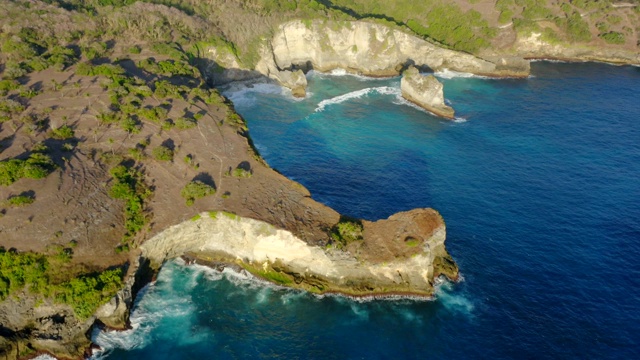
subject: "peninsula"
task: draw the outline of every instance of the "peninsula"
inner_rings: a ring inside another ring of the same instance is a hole
[[[498,78],[530,76],[530,58],[553,58],[639,64],[637,25],[640,17],[636,6],[614,7],[608,2],[543,5],[536,1],[523,7],[519,1],[477,2],[458,1],[454,4],[399,2],[387,12],[365,12],[369,1],[259,0],[196,1],[64,0],[3,1],[0,7],[0,229],[0,356],[16,360],[44,351],[60,358],[80,358],[91,345],[87,334],[96,324],[118,329],[127,328],[129,312],[138,291],[152,279],[165,260],[181,256],[197,262],[231,265],[268,281],[317,293],[339,293],[351,296],[383,296],[392,294],[432,297],[434,282],[440,275],[456,281],[459,268],[445,248],[446,224],[436,209],[423,208],[404,211],[376,221],[351,218],[315,201],[307,189],[270,168],[254,147],[246,123],[215,87],[237,80],[273,81],[291,89],[293,96],[306,96],[306,72],[338,69],[369,76],[423,77],[418,73],[451,70]],[[430,104],[430,111],[448,117],[454,116],[436,83],[429,98],[420,99],[426,91],[415,84],[404,90],[411,101]],[[579,15],[591,11],[591,6],[600,6],[604,17]]]

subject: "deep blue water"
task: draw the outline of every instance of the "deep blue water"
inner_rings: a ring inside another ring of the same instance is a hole
[[[336,297],[319,298],[300,292],[275,288],[229,273],[223,276],[207,269],[172,263],[165,265],[155,285],[149,287],[134,311],[134,330],[122,333],[96,334],[94,339],[108,350],[104,355],[112,359],[290,358],[339,359],[444,358],[639,358],[640,350],[640,68],[589,64],[533,63],[531,79],[494,80],[462,77],[444,78],[445,95],[460,116],[456,122],[441,120],[399,101],[399,79],[368,80],[350,76],[310,75],[309,98],[297,102],[274,86],[260,85],[251,91],[234,89],[227,93],[248,122],[252,137],[270,165],[305,185],[316,199],[346,214],[373,220],[416,207],[433,207],[441,212],[448,226],[447,248],[460,266],[465,281],[442,285],[434,302],[380,301],[360,303]]]

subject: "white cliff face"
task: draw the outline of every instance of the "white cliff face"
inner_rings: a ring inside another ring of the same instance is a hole
[[[546,58],[575,61],[599,61],[611,63],[630,64],[640,64],[640,54],[635,51],[631,51],[627,49],[613,48],[600,48],[581,45],[559,44],[553,44],[545,41],[540,33],[534,32],[526,36],[518,36],[513,48],[517,54],[531,58]]]
[[[412,64],[427,66],[434,71],[448,69],[458,71],[491,76],[527,76],[529,71],[528,63],[523,62],[514,67],[481,59],[471,55],[438,47],[415,36],[378,24],[360,21],[330,22],[315,21],[311,22],[293,21],[281,25],[271,43],[271,56],[264,56],[255,69],[263,73],[269,68],[286,69],[296,66],[312,65],[315,70],[326,71],[341,68],[373,76],[386,76],[397,75],[403,67]]]
[[[443,84],[436,79],[433,75],[421,75],[415,67],[411,67],[402,74],[401,85],[402,96],[408,100],[415,103],[423,108],[440,116],[450,118],[454,118],[454,110],[450,107],[446,105],[444,101]]]
[[[204,212],[199,219],[194,221],[190,220],[171,227],[141,245],[142,255],[158,263],[186,253],[209,253],[224,254],[227,259],[234,259],[242,263],[266,267],[273,264],[284,264],[291,272],[304,277],[315,277],[327,280],[333,285],[332,289],[347,289],[360,282],[373,285],[378,289],[389,289],[427,295],[433,292],[433,261],[444,241],[444,229],[433,236],[432,251],[427,244],[424,252],[408,258],[380,264],[362,262],[348,253],[337,250],[327,250],[307,244],[287,231],[278,229],[261,221],[216,213],[215,218]]]

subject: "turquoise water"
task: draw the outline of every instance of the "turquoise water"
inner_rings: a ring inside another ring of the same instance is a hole
[[[112,359],[291,358],[337,359],[444,358],[634,358],[640,354],[640,184],[640,68],[594,64],[533,63],[532,78],[499,80],[443,75],[445,95],[459,116],[455,123],[439,119],[406,104],[399,97],[399,79],[370,80],[351,76],[309,75],[311,95],[299,102],[275,86],[237,87],[226,92],[248,122],[252,137],[270,165],[308,187],[314,198],[346,214],[373,220],[416,207],[434,207],[442,213],[448,226],[447,247],[460,266],[464,280],[456,284],[442,284],[434,301],[385,301],[357,302],[337,297],[317,297],[264,284],[231,272],[222,274],[200,267],[183,267],[178,261],[167,264],[139,301],[133,315],[132,331],[94,334],[94,340],[106,350],[99,356]]]

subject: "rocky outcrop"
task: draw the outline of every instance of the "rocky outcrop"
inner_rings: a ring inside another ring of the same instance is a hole
[[[437,115],[450,119],[454,119],[454,109],[444,103],[443,84],[432,75],[421,75],[416,67],[410,66],[403,74],[401,81],[401,86],[402,96],[406,99],[427,110]]]
[[[520,56],[532,59],[551,59],[567,61],[595,61],[616,64],[629,64],[640,65],[640,53],[622,48],[601,48],[583,45],[559,44],[550,43],[544,40],[541,33],[535,33],[535,32],[525,37],[518,36],[513,46],[514,52]]]
[[[269,48],[263,50],[262,57],[255,70],[278,80],[279,71],[298,68],[328,71],[339,68],[369,76],[394,76],[399,74],[403,69],[412,64],[429,68],[436,71],[445,69],[495,77],[525,77],[529,75],[530,68],[528,62],[519,58],[505,57],[484,60],[472,55],[442,48],[410,34],[378,24],[362,21],[346,21],[342,22],[324,21],[305,22],[301,21],[293,21],[281,25],[271,41]]]
[[[9,297],[0,303],[0,353],[9,358],[20,358],[34,349],[55,354],[60,357],[71,358],[81,358],[85,349],[91,344],[86,334],[94,322],[93,318],[86,320],[79,320],[69,306],[56,304],[49,300],[42,301],[37,296],[25,292]]]
[[[278,77],[278,81],[286,87],[291,89],[293,96],[298,97],[306,97],[306,92],[307,82],[306,77],[302,70],[298,70],[292,71],[287,70],[279,72]]]
[[[417,209],[394,215],[388,219],[375,222],[364,222],[364,239],[349,244],[349,251],[332,248],[328,249],[310,245],[288,231],[275,228],[267,223],[222,212],[214,213],[203,213],[199,219],[182,223],[167,229],[142,245],[142,255],[157,263],[185,254],[205,261],[236,264],[261,277],[284,285],[303,289],[317,293],[336,292],[356,296],[366,296],[400,294],[424,296],[432,296],[434,279],[441,274],[455,280],[458,276],[456,267],[448,268],[440,265],[452,261],[444,247],[445,227],[440,215],[432,209]]]
[[[155,274],[155,270],[150,268],[149,260],[143,257],[138,257],[133,264],[128,270],[125,279],[124,285],[110,301],[98,308],[94,315],[96,319],[106,326],[112,329],[125,329],[129,327],[129,320],[130,310],[140,289],[150,282]]]

